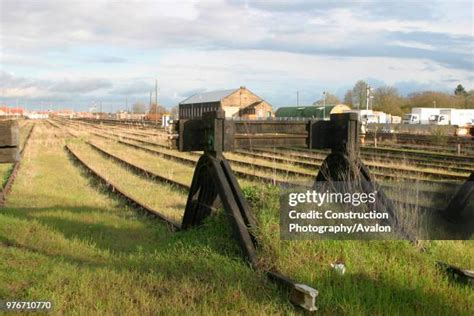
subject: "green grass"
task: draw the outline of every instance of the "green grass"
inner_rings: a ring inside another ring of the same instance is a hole
[[[168,217],[180,222],[183,214],[186,200],[186,196],[185,192],[178,192],[167,185],[152,182],[130,172],[124,167],[109,160],[93,149],[89,145],[83,144],[75,144],[72,147],[81,159],[85,160],[88,164],[102,175],[106,176],[108,180],[116,185],[120,188],[125,189],[134,198],[145,203]]]
[[[203,228],[175,234],[158,221],[128,208],[97,189],[97,185],[85,176],[79,168],[73,165],[62,148],[62,144],[53,139],[45,140],[50,135],[46,129],[40,128],[34,137],[6,208],[0,212],[0,299],[50,299],[54,301],[56,313],[89,314],[93,313],[126,314],[194,313],[215,314],[223,312],[236,313],[243,311],[254,314],[285,312],[292,312],[293,308],[287,305],[283,294],[261,274],[252,270],[241,258],[240,251],[232,238],[225,218],[222,214],[212,217]]]
[[[162,158],[143,151],[134,149],[128,146],[112,141],[105,140],[97,138],[92,141],[92,143],[98,145],[100,147],[126,161],[134,164],[148,170],[155,172],[155,173],[170,179],[190,186],[194,171],[193,167],[174,161]]]
[[[255,204],[260,225],[259,236],[262,246],[260,255],[265,264],[275,266],[285,274],[290,275],[303,282],[314,285],[320,292],[319,303],[325,313],[332,314],[346,313],[351,314],[399,314],[472,315],[474,311],[473,305],[474,293],[470,287],[452,283],[436,266],[437,259],[463,267],[472,268],[474,264],[474,241],[426,241],[421,243],[425,252],[405,241],[280,241],[279,236],[279,216],[278,191],[271,187],[265,189],[257,188],[264,193],[252,193],[254,201],[256,195],[263,194],[267,202]],[[344,276],[337,275],[329,265],[336,260],[343,260],[348,268]]]
[[[1,164],[0,165],[0,188],[3,188],[8,180],[9,177],[11,173],[13,164],[11,163],[3,163]]]
[[[167,178],[184,184],[190,186],[194,172],[194,167],[189,165],[188,165],[168,159],[162,158],[156,155],[132,148],[129,146],[118,143],[114,141],[106,140],[99,138],[94,138],[92,142],[100,147],[126,161],[134,164],[145,169]],[[246,186],[260,184],[256,181],[242,179],[238,179],[239,184],[243,187]],[[194,156],[190,156],[195,159],[199,157]]]
[[[137,164],[153,171],[164,176],[184,180],[181,176],[188,178],[190,183],[194,171],[193,167],[186,168],[182,163],[159,157],[159,156],[144,152],[123,144],[117,144],[116,142],[97,137],[92,137],[92,139],[100,144],[106,144],[106,148],[110,148],[113,153],[121,157],[127,156],[125,159],[129,161],[128,157],[137,162]],[[305,185],[309,183],[309,177],[300,177],[290,176],[281,172],[262,171],[253,167],[252,162],[246,161],[249,166],[236,166],[231,163],[233,171],[240,171],[246,174],[260,176],[281,181],[286,181],[297,184]],[[184,152],[180,152],[175,149],[170,149],[158,147],[151,145],[143,144],[126,139],[126,142],[167,154],[188,159],[197,162],[200,157],[192,153]],[[239,182],[241,186],[256,184],[255,180],[240,179]],[[177,170],[184,170],[180,177],[181,171]],[[155,167],[159,167],[158,171]],[[162,171],[166,171],[164,175]],[[187,177],[184,173],[188,173]]]
[[[257,165],[265,166],[271,168],[279,168],[282,170],[292,170],[302,172],[306,172],[309,177],[315,170],[309,170],[294,165],[282,163],[272,162],[262,159],[250,158],[242,155],[231,153],[226,153],[225,155],[228,159],[232,159],[238,161],[249,164],[246,166],[235,165],[232,161],[229,161],[234,170],[261,176],[282,181],[286,181],[301,185],[304,184],[308,184],[308,178],[304,176],[297,176],[289,175],[285,172],[275,170],[271,171],[264,171],[254,166]],[[144,137],[146,138],[128,134],[126,130],[114,127],[112,132],[110,128],[103,128],[107,132],[105,136],[114,138],[122,136],[145,140],[159,144],[167,144],[165,138],[156,136],[152,137]],[[170,149],[164,148],[150,144],[144,144],[127,138],[125,141],[150,149],[184,158],[195,160],[197,161],[198,157],[192,153],[180,152],[174,149]]]
[[[6,207],[0,211],[0,299],[33,300],[53,300],[56,314],[253,314],[291,314],[303,312],[288,303],[285,292],[266,279],[262,272],[252,270],[243,260],[223,212],[214,213],[201,228],[175,233],[171,232],[158,220],[127,207],[88,176],[83,169],[69,159],[62,147],[65,142],[52,137],[52,130],[43,126],[37,126]],[[472,241],[442,241],[421,243],[425,252],[405,241],[283,241],[279,240],[278,188],[260,185],[244,190],[252,204],[258,220],[259,260],[264,267],[275,267],[292,278],[315,287],[320,293],[317,302],[323,314],[367,315],[372,314],[473,315],[473,288],[450,282],[446,276],[434,266],[437,259],[468,268],[474,267],[474,245]],[[186,195],[128,173],[126,169],[104,158],[77,139],[73,144],[80,154],[113,181],[125,186],[127,191],[163,210],[182,210]],[[337,259],[343,259],[348,269],[345,275],[336,275],[329,264]]]

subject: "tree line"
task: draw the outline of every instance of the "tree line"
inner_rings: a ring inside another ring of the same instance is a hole
[[[462,84],[458,84],[452,94],[436,91],[424,91],[412,93],[406,96],[402,96],[396,88],[391,86],[385,86],[379,87],[371,91],[370,95],[373,96],[369,100],[369,108],[377,111],[381,111],[395,115],[401,115],[411,112],[411,108],[416,107],[460,108],[474,109],[474,89],[466,91]],[[367,91],[368,83],[362,80],[358,80],[353,88],[346,92],[342,101],[336,95],[326,92],[325,99],[316,100],[313,105],[333,105],[343,103],[354,109],[365,109],[367,105]],[[140,114],[151,113],[163,114],[169,112],[166,108],[158,104],[152,103],[150,107],[140,102],[136,102],[132,107],[132,113]],[[178,110],[177,105],[171,109],[171,114],[177,114]]]
[[[474,109],[474,90],[466,91],[463,85],[457,85],[452,94],[436,91],[424,91],[412,93],[406,96],[402,96],[396,88],[391,86],[385,86],[379,87],[371,91],[370,95],[373,97],[369,99],[369,108],[377,111],[381,111],[395,115],[402,115],[410,112],[412,107],[461,108]],[[360,79],[352,88],[347,91],[342,102],[354,109],[365,109],[367,104],[367,91],[368,83]],[[325,104],[330,105],[341,103],[341,100],[336,96],[330,93],[326,93]],[[325,101],[322,99],[313,103],[316,105],[322,105]]]
[[[141,102],[137,102],[133,104],[132,109],[132,113],[137,114],[144,114],[148,113],[153,114],[163,114],[168,112],[165,107],[155,103],[153,103],[149,106],[148,106]]]

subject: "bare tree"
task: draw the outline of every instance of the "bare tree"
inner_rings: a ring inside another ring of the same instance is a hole
[[[150,114],[163,114],[167,112],[165,107],[162,106],[158,104],[158,105],[155,103],[153,103],[150,108],[149,113]]]
[[[353,105],[352,94],[352,90],[348,90],[345,95],[344,98],[344,104],[349,105],[347,106],[351,106]]]
[[[374,95],[373,106],[374,110],[383,111],[395,115],[402,115],[404,111],[402,108],[406,105],[406,100],[399,94],[397,89],[393,87],[387,86],[383,86],[385,87],[380,87],[375,90]]]
[[[316,105],[321,106],[325,104],[328,105],[335,105],[340,103],[340,99],[335,95],[327,92],[325,96],[325,100],[324,101],[324,97],[314,102],[313,105]]]
[[[171,109],[171,114],[172,118],[177,119],[179,114],[179,107],[177,106],[173,106]]]
[[[146,108],[145,104],[144,104],[140,102],[137,102],[133,104],[132,108],[132,112],[136,114],[142,114],[146,113]]]
[[[352,103],[354,106],[358,106],[359,109],[364,108],[366,103],[367,97],[366,98],[367,92],[367,85],[368,85],[365,81],[361,80],[359,80],[355,85],[352,90]]]

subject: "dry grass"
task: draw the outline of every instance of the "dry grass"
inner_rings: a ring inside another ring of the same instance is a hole
[[[100,174],[105,176],[107,180],[121,188],[123,188],[136,200],[141,201],[150,206],[154,209],[158,210],[164,215],[179,222],[181,221],[186,200],[186,195],[173,189],[167,185],[152,182],[137,175],[131,173],[126,168],[119,165],[106,158],[86,144],[80,143],[70,145],[84,162],[85,161]]]

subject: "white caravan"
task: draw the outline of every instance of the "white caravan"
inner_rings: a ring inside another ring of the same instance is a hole
[[[454,125],[459,126],[474,125],[474,109],[442,109],[438,115],[432,115],[429,120],[429,124],[442,125]]]
[[[430,118],[434,115],[439,115],[441,110],[448,110],[445,108],[420,108],[414,107],[416,108],[412,108],[412,112],[410,114],[406,114],[403,119],[403,124],[429,124]]]

